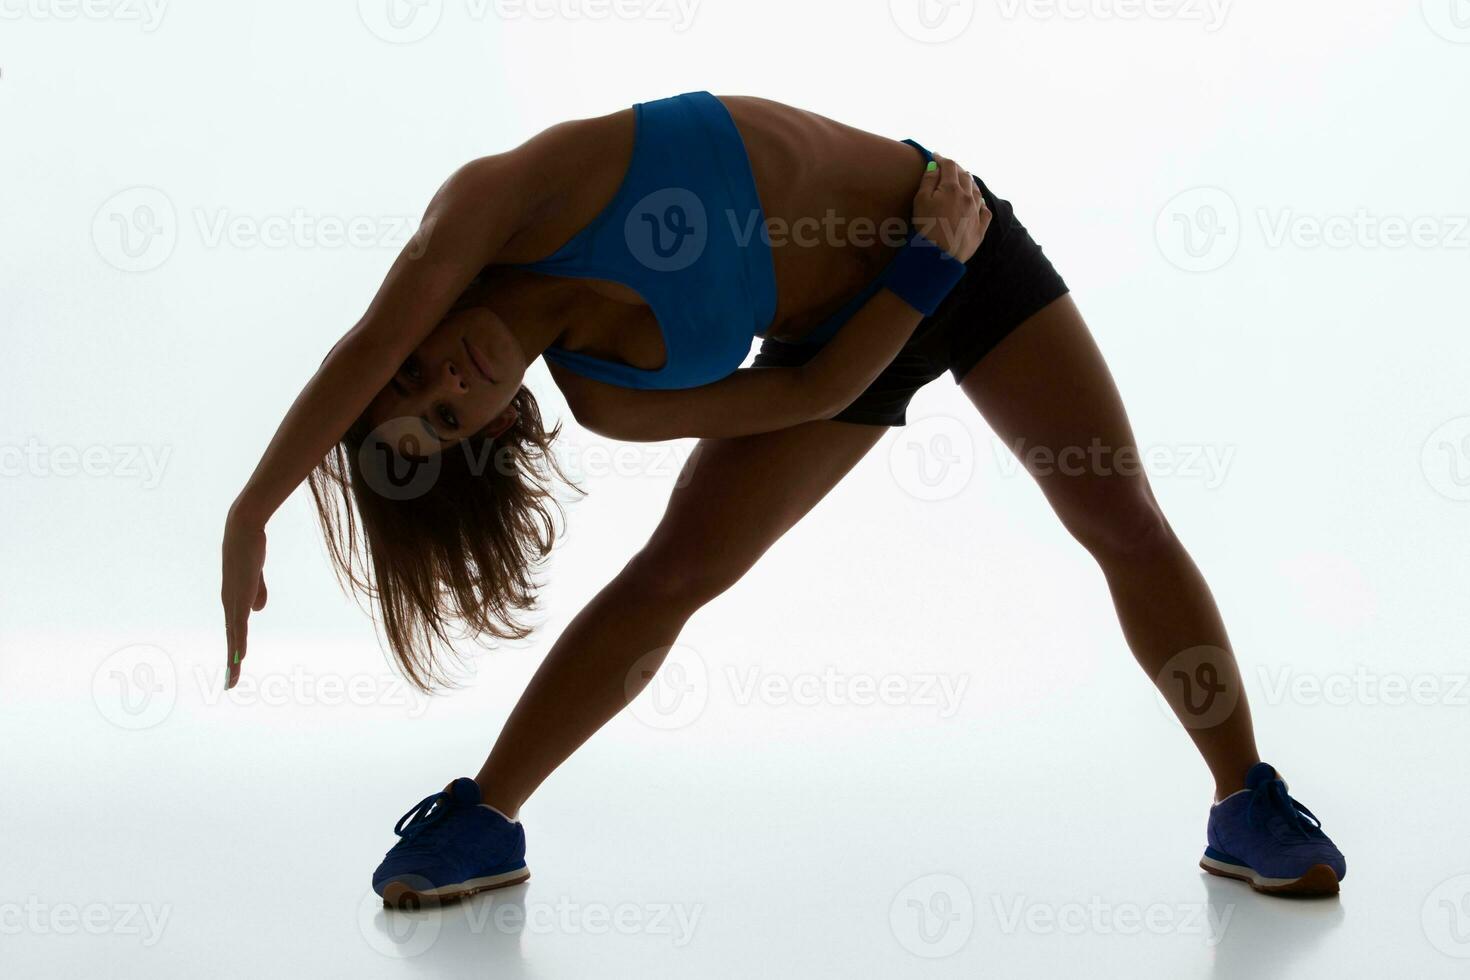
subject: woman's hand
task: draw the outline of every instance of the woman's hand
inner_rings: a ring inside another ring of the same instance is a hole
[[[263,573],[266,550],[266,538],[263,524],[238,517],[232,512],[226,523],[222,548],[222,579],[221,598],[226,620],[227,654],[225,681],[225,689],[229,691],[238,681],[242,663],[246,654],[249,614],[266,606],[267,594]]]
[[[914,199],[912,220],[916,229],[960,262],[968,261],[978,249],[991,220],[991,214],[977,185],[969,173],[952,160],[934,154],[936,166],[926,172]]]

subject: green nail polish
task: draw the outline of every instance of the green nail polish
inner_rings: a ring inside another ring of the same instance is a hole
[[[240,656],[238,650],[235,650],[233,656],[233,664],[238,665],[240,662]]]
[[[938,169],[938,165],[937,162],[931,160],[927,165],[926,172],[932,172]]]

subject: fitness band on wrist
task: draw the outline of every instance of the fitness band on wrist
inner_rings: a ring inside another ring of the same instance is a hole
[[[912,232],[906,244],[892,261],[885,275],[884,286],[905,302],[926,316],[932,315],[942,301],[966,273],[966,266],[916,230]]]

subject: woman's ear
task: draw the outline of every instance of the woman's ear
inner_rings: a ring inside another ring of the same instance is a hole
[[[518,412],[515,405],[511,404],[489,423],[484,431],[484,435],[491,439],[497,438],[505,433],[518,419]]]

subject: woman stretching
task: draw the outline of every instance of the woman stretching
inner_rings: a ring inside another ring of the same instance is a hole
[[[347,582],[373,598],[393,653],[410,681],[428,690],[444,678],[440,657],[460,635],[527,636],[520,614],[535,602],[534,572],[553,544],[556,466],[534,397],[522,384],[529,362],[542,355],[580,425],[615,440],[701,439],[654,535],[562,633],[523,694],[476,778],[459,778],[406,813],[372,885],[388,904],[453,898],[527,878],[519,808],[552,771],[643,688],[691,614],[739,580],[774,542],[806,514],[904,414],[914,391],[947,371],[1008,446],[1104,448],[1108,464],[1033,472],[1061,522],[1100,564],[1131,651],[1183,722],[1216,782],[1202,867],[1269,892],[1334,894],[1346,872],[1343,857],[1271,766],[1260,761],[1239,670],[1209,589],[1153,499],[1113,380],[1062,280],[1006,203],[949,159],[797,109],[760,99],[692,93],[553,127],[515,150],[467,163],[442,186],[363,317],[336,345],[294,403],[229,514],[224,535],[222,599],[227,619],[227,687],[236,684],[247,649],[247,617],[265,605],[265,523],[294,488],[308,479],[335,563]],[[755,336],[762,340],[753,368],[740,369]]]

